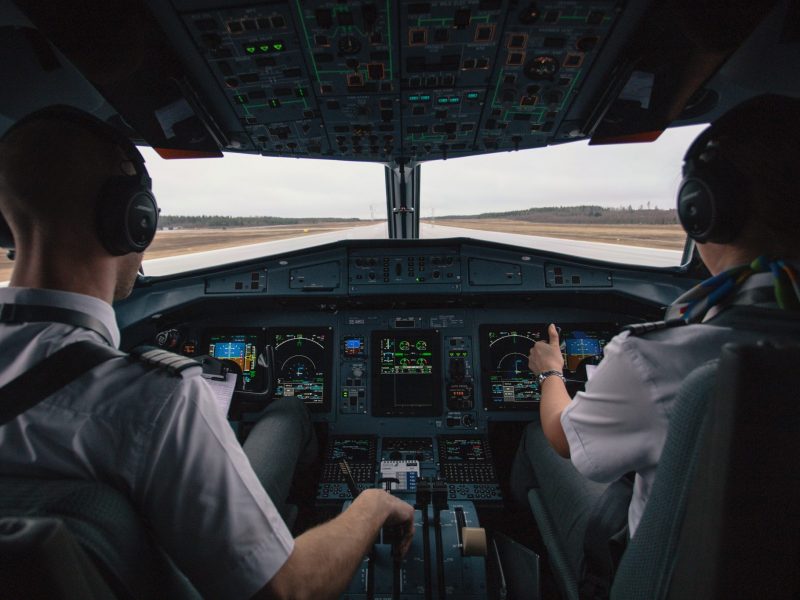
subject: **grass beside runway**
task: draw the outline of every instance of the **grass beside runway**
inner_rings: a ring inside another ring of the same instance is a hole
[[[437,225],[594,242],[600,242],[681,251],[684,246],[686,235],[679,225],[611,225],[534,223],[504,219],[423,219],[423,223]],[[160,231],[145,256],[146,260],[240,246],[352,228],[355,224],[351,221],[301,225],[286,225],[246,228],[212,229],[191,229]],[[3,254],[0,258],[0,282],[10,279],[13,264]],[[360,226],[378,223],[365,221],[357,223]]]

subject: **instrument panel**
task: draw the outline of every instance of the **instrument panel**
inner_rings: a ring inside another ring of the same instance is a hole
[[[491,422],[530,421],[538,409],[540,386],[526,364],[532,345],[547,340],[547,325],[557,324],[569,393],[579,392],[602,358],[606,344],[625,324],[658,319],[665,304],[692,283],[642,269],[574,261],[476,242],[430,241],[422,245],[350,241],[259,260],[224,271],[216,270],[161,284],[170,294],[147,294],[145,304],[134,299],[120,313],[123,332],[135,323],[155,322],[147,311],[160,311],[152,337],[158,346],[190,356],[209,354],[225,361],[240,377],[229,416],[233,422],[255,418],[273,398],[294,398],[308,406],[316,423],[327,423],[331,433],[362,434],[397,437],[465,432],[486,433]],[[126,341],[132,346],[148,342],[141,337]]]
[[[409,422],[417,433],[436,434],[459,431],[485,432],[489,421],[529,420],[539,404],[539,385],[528,366],[528,354],[533,344],[547,340],[547,323],[553,320],[558,322],[565,375],[571,394],[581,389],[601,359],[605,345],[620,328],[622,320],[599,321],[588,319],[585,309],[559,309],[545,313],[518,308],[502,310],[459,309],[445,313],[429,308],[401,314],[385,309],[347,310],[334,315],[299,311],[282,314],[255,312],[226,318],[228,323],[192,322],[158,334],[157,341],[180,338],[177,348],[190,357],[207,354],[219,359],[238,379],[231,410],[233,414],[257,413],[275,398],[294,398],[306,404],[316,420],[331,423],[333,428],[354,433],[408,434]],[[533,314],[543,316],[538,322],[522,319]],[[520,317],[516,323],[504,320],[510,316]],[[241,321],[239,329],[229,321]]]

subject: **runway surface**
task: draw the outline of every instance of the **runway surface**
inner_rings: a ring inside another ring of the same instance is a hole
[[[635,265],[664,267],[678,265],[681,260],[681,251],[647,248],[604,243],[569,240],[565,239],[486,231],[429,224],[421,224],[421,239],[438,239],[463,237],[561,253],[566,255]],[[157,276],[189,271],[200,268],[219,266],[245,260],[271,256],[343,240],[360,239],[387,239],[388,233],[386,224],[378,224],[267,242],[144,261],[144,268],[147,275]]]

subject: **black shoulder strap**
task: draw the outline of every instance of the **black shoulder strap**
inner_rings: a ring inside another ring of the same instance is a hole
[[[98,365],[114,357],[124,356],[126,354],[109,346],[92,341],[83,341],[68,345],[33,366],[0,389],[0,426],[5,424]]]
[[[70,309],[45,305],[36,305],[9,303],[0,305],[0,322],[10,324],[18,324],[34,322],[56,322],[84,328],[94,331],[103,337],[110,346],[114,344],[111,334],[106,326],[98,319],[86,313]]]

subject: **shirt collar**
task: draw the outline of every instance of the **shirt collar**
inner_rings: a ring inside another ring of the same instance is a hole
[[[33,288],[8,287],[0,289],[0,303],[23,304],[44,305],[73,310],[87,314],[101,321],[111,335],[113,346],[118,348],[120,343],[120,334],[113,307],[101,299],[91,296],[67,291]]]

